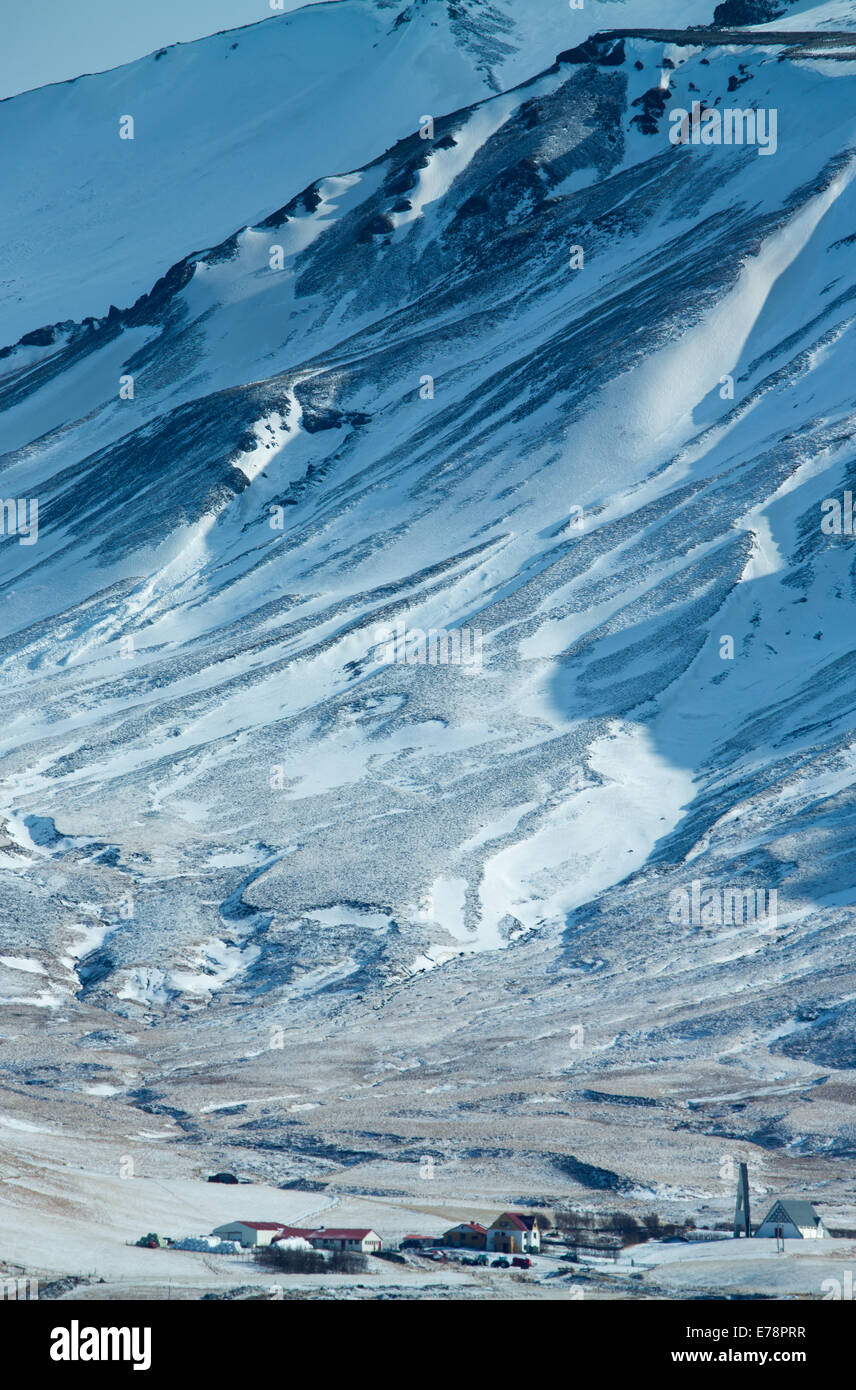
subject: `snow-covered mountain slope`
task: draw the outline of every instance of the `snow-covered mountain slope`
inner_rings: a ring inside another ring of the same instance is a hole
[[[234,1069],[235,1033],[212,1039],[212,1018],[262,1049],[270,1026],[283,1026],[294,1076],[320,1072],[331,1095],[355,1084],[354,1037],[370,1070],[432,1068],[451,1107],[477,1076],[560,1088],[575,1078],[656,1074],[659,1092],[731,1099],[762,1080],[772,1096],[740,1117],[681,1112],[683,1127],[803,1152],[852,1153],[848,1108],[801,1108],[803,1091],[831,1069],[852,1069],[853,805],[853,537],[823,530],[824,502],[852,491],[856,39],[813,45],[770,30],[763,44],[688,32],[679,41],[599,37],[522,85],[436,120],[430,139],[414,132],[361,168],[329,167],[285,206],[175,266],[133,308],[16,348],[0,360],[0,496],[38,500],[38,533],[0,544],[3,610],[2,996],[57,1018],[167,1019],[198,1058],[203,1044]],[[775,110],[777,146],[670,143],[671,111]],[[470,661],[429,665],[413,635],[431,630],[471,633]],[[777,895],[777,911],[736,923],[723,910],[726,890]],[[649,1120],[635,1181],[648,1181],[652,1133],[674,1129],[673,1113]],[[388,1132],[401,1132],[402,1092],[384,1083]],[[402,662],[388,644],[396,628],[412,635]],[[695,916],[695,882],[714,895]],[[580,1124],[602,1101],[574,1102]]]
[[[531,76],[551,63],[559,51],[583,39],[593,27],[591,12],[539,0],[334,0],[188,44],[175,45],[108,73],[86,76],[0,102],[0,347],[53,322],[105,316],[112,305],[128,306],[178,259],[228,237],[240,220],[260,221],[326,172],[358,167],[416,128],[424,115],[442,115]],[[705,22],[710,0],[633,0],[633,23]],[[600,0],[597,22],[620,22],[631,14],[628,0]],[[121,138],[122,121],[133,117],[133,139]]]

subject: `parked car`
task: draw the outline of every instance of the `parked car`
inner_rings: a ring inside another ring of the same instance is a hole
[[[510,1267],[509,1261],[505,1257],[500,1257],[491,1261],[491,1267],[506,1269]]]
[[[208,1177],[207,1181],[213,1183],[237,1184],[239,1180],[234,1174],[227,1172],[221,1172]]]
[[[523,1269],[529,1269],[532,1265],[531,1259],[527,1257],[515,1256],[511,1262],[513,1267]]]

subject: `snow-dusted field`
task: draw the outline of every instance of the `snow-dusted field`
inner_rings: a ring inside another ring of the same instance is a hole
[[[856,1267],[856,1244],[851,1240],[787,1240],[784,1253],[777,1252],[775,1240],[753,1238],[749,1240],[731,1240],[701,1245],[662,1245],[657,1243],[628,1250],[633,1272],[641,1270],[672,1297],[690,1297],[701,1292],[717,1292],[725,1296],[741,1293],[778,1298],[833,1299],[834,1291],[831,1281],[838,1281],[839,1290],[851,1290]]]

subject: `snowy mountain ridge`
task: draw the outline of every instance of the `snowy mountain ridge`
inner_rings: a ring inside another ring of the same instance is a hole
[[[741,1117],[682,1119],[713,1143],[716,1127],[794,1154],[853,1152],[847,1103],[803,1110],[801,1091],[852,1065],[853,769],[853,562],[848,535],[820,523],[853,484],[852,344],[856,61],[846,37],[804,42],[805,9],[757,36],[580,34],[524,82],[419,122],[359,163],[328,162],[280,202],[252,202],[211,250],[183,255],[129,308],[37,335],[0,358],[1,496],[38,500],[38,543],[2,540],[4,764],[0,874],[4,998],[62,1031],[107,1015],[118,1030],[157,1023],[165,1057],[206,1048],[206,1071],[263,1053],[270,1027],[284,1029],[289,1061],[309,1089],[320,1046],[333,1125],[348,1126],[344,1091],[379,1066],[388,1098],[371,1122],[391,1134],[403,1098],[383,1068],[437,1075],[450,1090],[435,1114],[454,1127],[474,1069],[524,1091],[610,1076],[638,1087],[651,1075],[671,1098],[727,1095],[763,1080],[771,1094]],[[759,160],[757,148],[671,142],[669,112],[694,106],[776,109],[777,155]],[[481,666],[431,663],[416,646],[378,656],[384,632],[479,632]],[[777,919],[727,919],[724,890],[777,896]],[[370,1025],[364,1074],[338,1048]],[[574,1102],[573,1114],[597,1146],[597,1101]],[[673,1113],[645,1132],[671,1144]],[[702,903],[708,914],[686,922],[674,903]]]
[[[145,294],[176,260],[227,238],[240,219],[260,221],[325,173],[359,167],[414,130],[425,113],[437,117],[528,79],[593,31],[591,12],[536,0],[330,0],[189,44],[172,45],[132,64],[0,101],[0,169],[6,194],[0,213],[0,242],[6,249],[0,283],[0,347],[53,323],[103,316]],[[632,0],[634,22],[703,23],[708,19],[708,0]],[[596,13],[610,24],[630,13],[629,0],[600,0]]]

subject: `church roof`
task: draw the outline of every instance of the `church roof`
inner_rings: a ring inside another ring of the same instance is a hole
[[[815,1226],[820,1224],[821,1219],[812,1204],[808,1200],[792,1198],[780,1198],[775,1201],[765,1218],[765,1222],[770,1221],[777,1208],[782,1208],[786,1214],[787,1218],[797,1227]]]

